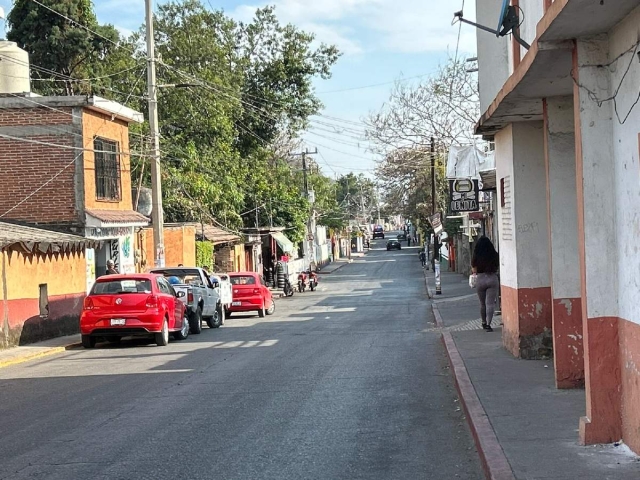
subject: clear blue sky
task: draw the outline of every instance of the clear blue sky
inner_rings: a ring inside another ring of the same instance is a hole
[[[282,22],[289,22],[316,34],[318,41],[336,44],[344,54],[335,67],[330,80],[316,82],[316,89],[325,106],[322,115],[359,122],[371,112],[380,109],[388,97],[392,84],[368,88],[359,87],[391,82],[401,77],[406,78],[434,73],[439,63],[446,61],[448,52],[453,55],[456,48],[459,25],[451,26],[453,12],[461,8],[463,0],[270,0],[202,0],[212,8],[222,8],[230,15],[241,20],[249,20],[256,8],[269,4],[276,6],[276,12]],[[350,137],[348,133],[334,127],[319,126],[334,133],[316,130],[303,136],[311,149],[318,147],[322,154],[317,160],[327,174],[369,171],[375,166],[375,156],[367,151],[367,144]],[[140,0],[93,0],[97,16],[100,23],[111,23],[124,32],[136,31],[144,21],[144,2]],[[475,29],[465,25],[461,29],[460,54],[475,55]],[[475,1],[467,1],[465,5],[465,18],[475,18]],[[11,0],[0,0],[0,6],[9,11]],[[324,118],[319,120],[338,125],[337,121]],[[361,129],[360,125],[344,125],[350,128]],[[0,37],[4,34],[0,19]]]

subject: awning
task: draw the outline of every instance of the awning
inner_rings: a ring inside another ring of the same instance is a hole
[[[127,226],[132,227],[141,226],[145,226],[149,224],[149,219],[143,215],[135,211],[127,210],[108,210],[86,209],[86,226],[88,227],[101,228],[115,226],[113,227],[122,227]]]
[[[496,170],[492,169],[493,170],[481,171],[480,174],[482,181],[482,187],[481,191],[492,191],[497,189]]]
[[[240,236],[217,227],[207,224],[195,224],[197,234],[206,240],[212,242],[214,245],[227,244],[225,243],[234,244],[240,243],[242,239]]]
[[[276,242],[285,253],[291,253],[295,252],[295,245],[283,234],[279,232],[275,232],[270,234],[274,238]]]
[[[28,254],[38,254],[81,251],[86,247],[91,248],[99,246],[100,242],[88,239],[71,234],[23,225],[0,222],[0,249],[9,250],[16,250]]]

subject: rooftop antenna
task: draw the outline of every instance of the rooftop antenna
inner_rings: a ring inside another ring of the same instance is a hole
[[[503,4],[500,13],[497,30],[468,20],[463,17],[463,11],[454,12],[454,18],[452,22],[452,25],[459,21],[460,22],[468,24],[487,32],[495,34],[497,36],[503,37],[510,33],[512,33],[517,42],[523,47],[528,50],[530,49],[530,45],[520,37],[519,32],[520,24],[517,7],[509,5],[509,0],[503,0]]]

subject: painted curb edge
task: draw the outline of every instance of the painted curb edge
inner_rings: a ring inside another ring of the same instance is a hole
[[[19,364],[60,353],[67,351],[71,349],[80,347],[81,343],[76,342],[68,345],[56,347],[52,347],[44,351],[36,353],[27,353],[24,355],[10,359],[4,360],[0,360],[0,368],[3,368]]]
[[[515,480],[515,476],[500,444],[488,417],[480,401],[458,349],[450,332],[442,332],[442,339],[449,361],[457,390],[485,473],[487,480]],[[443,327],[442,318],[437,305],[432,303],[433,312],[439,327]]]

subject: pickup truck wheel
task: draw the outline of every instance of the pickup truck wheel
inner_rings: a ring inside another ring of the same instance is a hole
[[[164,346],[168,345],[169,341],[169,336],[168,319],[165,318],[163,324],[161,332],[154,334],[155,343],[159,346]]]
[[[81,339],[82,345],[85,348],[90,349],[95,347],[96,341],[96,337],[93,337],[89,335],[81,335]]]
[[[202,330],[202,311],[199,306],[196,311],[191,313],[189,318],[190,330],[190,334],[200,334]]]
[[[174,338],[177,340],[184,340],[188,337],[190,328],[189,321],[187,317],[186,312],[183,317],[183,325],[182,329],[178,332],[174,332]]]
[[[264,305],[264,303],[262,307],[259,311],[258,309],[258,315],[260,318],[264,318],[266,313],[266,311]]]
[[[218,306],[215,311],[213,316],[206,319],[208,327],[210,328],[218,328],[222,325],[223,319],[222,307]]]

